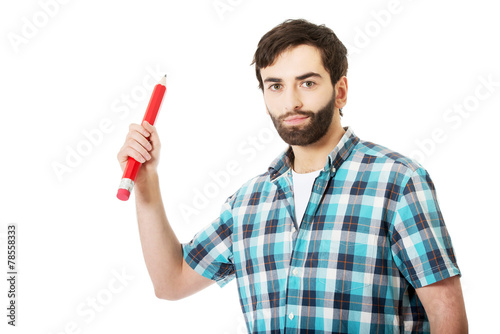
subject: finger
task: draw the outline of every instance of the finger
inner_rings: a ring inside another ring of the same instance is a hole
[[[122,154],[120,159],[120,163],[124,163],[128,161],[129,158],[133,158],[137,161],[141,163],[145,163],[147,161],[141,154],[131,147],[129,146],[128,146],[123,149]]]
[[[144,121],[142,125],[144,129],[150,133],[154,132],[155,130],[156,132],[156,128],[147,121]]]
[[[130,139],[132,140],[127,140],[119,152],[117,157],[120,163],[123,163],[127,161],[129,157],[131,157],[138,161],[142,163],[150,159],[151,159],[151,155],[138,143],[134,140]]]
[[[151,159],[151,156],[147,150],[135,140],[130,140],[128,143],[128,148],[135,152],[137,152],[137,154],[131,155],[134,159],[138,160],[136,161],[144,162]],[[140,160],[135,159],[137,158],[136,157],[140,158]]]
[[[143,156],[139,154],[136,150],[127,145],[124,145],[119,152],[117,156],[117,158],[120,164],[123,164],[127,162],[129,158],[130,157],[134,158],[137,161],[142,163],[146,161],[145,160]]]
[[[128,146],[122,150],[120,154],[119,159],[120,164],[126,163],[130,157],[141,163],[147,162],[146,161],[146,159],[138,152],[134,149]]]
[[[152,150],[153,147],[152,146],[148,139],[149,138],[146,138],[140,133],[136,131],[133,131],[129,133],[126,140],[127,142],[130,141],[134,140],[136,141],[148,151]]]
[[[146,121],[144,121],[143,124],[144,129],[150,133],[150,140],[156,143],[159,143],[159,137],[155,126],[152,125]]]
[[[149,137],[150,136],[150,132],[146,130],[143,126],[142,126],[138,124],[132,123],[129,126],[129,133],[136,131],[137,132],[141,134],[145,137]]]

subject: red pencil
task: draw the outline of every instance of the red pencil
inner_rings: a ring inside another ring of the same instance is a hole
[[[131,157],[129,157],[118,189],[117,198],[123,201],[127,201],[133,188],[136,176],[141,165],[142,164]],[[152,125],[155,123],[160,106],[161,106],[166,89],[166,74],[154,88],[154,89],[141,124],[146,121]]]

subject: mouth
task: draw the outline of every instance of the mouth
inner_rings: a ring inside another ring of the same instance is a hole
[[[294,115],[296,116],[291,116],[284,119],[283,122],[288,125],[297,125],[301,124],[306,121],[309,117],[310,116],[298,115]]]

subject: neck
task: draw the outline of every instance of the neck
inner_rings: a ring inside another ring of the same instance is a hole
[[[334,149],[346,131],[341,127],[339,116],[333,118],[332,122],[327,132],[320,140],[312,144],[305,146],[296,146],[292,145],[294,156],[293,168],[296,173],[307,173],[322,169],[325,165],[328,154]]]

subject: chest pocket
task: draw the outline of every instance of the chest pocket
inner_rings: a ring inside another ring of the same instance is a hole
[[[331,240],[325,239],[320,243],[318,251],[318,265],[316,275],[319,284],[325,285],[325,291],[346,292],[364,288],[373,284],[375,274],[377,266],[381,266],[383,247],[380,243],[379,236],[373,234],[363,235],[358,232],[356,235],[356,242],[352,241],[351,242],[339,241],[347,231],[337,231],[337,238],[333,232]]]

